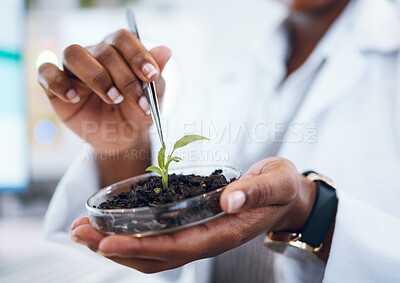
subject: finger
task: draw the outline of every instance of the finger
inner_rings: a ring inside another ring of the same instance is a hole
[[[74,229],[71,233],[71,240],[84,245],[90,248],[91,250],[96,251],[98,250],[99,243],[107,236],[102,235],[89,224],[83,224]]]
[[[122,102],[124,98],[117,88],[115,86],[107,70],[84,48],[78,45],[71,45],[64,50],[64,64],[66,68],[83,82],[98,95],[102,98],[103,101],[109,104],[117,104]]]
[[[66,103],[72,103],[74,104],[79,102],[80,98],[73,86],[69,77],[56,66],[50,63],[43,63],[38,69],[38,79],[40,84],[45,90],[48,95],[50,93],[56,96]]]
[[[142,84],[116,49],[110,45],[103,42],[97,45],[89,47],[88,50],[95,59],[106,68],[112,79],[117,87],[126,99],[130,102],[133,107],[141,110],[145,114],[149,114],[149,107],[146,99],[143,95],[143,91]],[[154,58],[162,71],[171,56],[171,51],[166,47],[161,46],[154,48],[149,52],[155,56]],[[157,80],[157,90],[163,89],[164,81],[161,76]],[[157,93],[162,94],[159,90]]]
[[[106,38],[105,42],[113,46],[123,57],[134,72],[142,81],[149,82],[156,80],[159,76],[160,72],[158,65],[154,59],[151,55],[142,44],[135,34],[129,31],[122,29],[112,34]]]
[[[166,65],[170,58],[171,58],[172,54],[171,50],[167,47],[163,46],[159,46],[154,48],[149,51],[152,56],[156,62],[160,70],[162,73]]]
[[[287,160],[279,157],[271,157],[259,161],[252,165],[245,174],[244,174],[242,178],[249,178],[257,176],[261,174],[266,170],[272,170],[275,168],[279,167],[284,163],[288,163],[292,164]]]
[[[295,197],[297,185],[297,181],[294,174],[290,171],[280,169],[265,171],[265,166],[262,174],[256,176],[238,180],[228,185],[221,196],[220,203],[223,210],[228,213],[237,213],[237,212],[254,208],[270,206],[271,205],[283,205],[288,203]]]
[[[130,103],[133,107],[144,113],[146,113],[148,109],[144,108],[142,104],[138,102],[139,98],[143,95],[143,89],[141,81],[139,80],[115,48],[103,42],[95,46],[88,48],[88,50],[97,61],[104,66],[110,75],[116,86],[123,95]]]
[[[166,261],[190,261],[198,259],[217,255],[240,244],[243,238],[241,231],[241,225],[233,225],[238,218],[233,215],[226,216],[212,221],[209,225],[205,224],[190,228],[171,234],[158,236],[139,238],[135,238],[118,235],[108,237],[102,240],[99,246],[99,251],[106,255],[130,258],[150,259]]]
[[[90,224],[90,221],[88,217],[83,217],[81,218],[80,218],[74,221],[71,226],[71,231],[77,228],[78,226],[86,224]]]
[[[145,238],[137,238],[120,235],[115,235],[105,238],[99,245],[99,252],[104,255],[108,257],[115,256],[123,258],[133,258],[159,260],[163,260],[171,255],[170,254],[166,254],[161,250],[154,252],[158,247],[166,245],[172,247],[170,246],[177,246],[173,244],[172,238],[164,236],[160,236]]]
[[[107,257],[111,260],[119,264],[129,267],[146,274],[151,274],[163,271],[180,267],[187,263],[188,262],[177,261],[179,262],[175,261],[168,262],[155,260],[137,259],[131,259],[115,257]]]

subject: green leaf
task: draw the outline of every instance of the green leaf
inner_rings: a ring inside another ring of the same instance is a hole
[[[161,192],[161,188],[155,188],[154,190],[156,194],[159,194]]]
[[[174,150],[185,146],[192,142],[200,140],[209,140],[208,138],[198,135],[186,135],[176,142],[174,146]]]
[[[160,169],[162,170],[166,167],[164,166],[165,160],[165,142],[159,152],[158,157],[158,164]]]
[[[167,170],[169,166],[172,161],[176,162],[180,162],[182,159],[179,157],[173,157],[171,158],[167,161],[165,168],[166,166]]]
[[[153,166],[151,166],[147,168],[146,171],[151,171],[156,173],[160,175],[161,176],[162,176],[162,172],[160,168]]]

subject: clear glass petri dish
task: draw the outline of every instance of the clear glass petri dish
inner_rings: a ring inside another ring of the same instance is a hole
[[[220,196],[225,187],[220,188],[211,192],[193,197],[177,202],[168,203],[155,207],[145,207],[129,209],[102,209],[96,208],[102,203],[116,195],[122,192],[127,192],[132,184],[149,177],[155,175],[155,173],[148,173],[121,181],[102,189],[93,195],[87,200],[86,205],[90,220],[92,226],[100,232],[108,235],[117,234],[123,234],[137,237],[141,237],[168,233],[203,223],[224,215],[219,203]],[[206,166],[186,167],[170,170],[170,174],[174,173],[187,175],[192,174],[203,176],[209,176],[216,170],[222,170],[222,173],[228,181],[233,178],[239,179],[241,176],[241,172],[233,167],[221,165],[208,165]]]

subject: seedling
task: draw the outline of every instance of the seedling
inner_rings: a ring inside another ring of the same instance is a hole
[[[151,171],[161,175],[163,188],[168,188],[168,169],[171,162],[179,162],[183,159],[173,155],[176,149],[183,147],[195,141],[202,140],[209,140],[208,138],[198,135],[186,135],[180,139],[176,142],[172,151],[167,157],[167,161],[165,163],[165,153],[166,147],[164,142],[158,154],[158,167],[154,166],[147,167],[146,171]],[[161,192],[161,188],[156,188],[155,191],[157,194]]]

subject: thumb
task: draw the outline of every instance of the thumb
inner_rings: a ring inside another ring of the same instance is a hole
[[[170,58],[171,58],[172,54],[171,50],[167,47],[163,46],[159,46],[154,48],[149,51],[152,56],[155,60],[158,65],[160,72],[162,72]]]
[[[280,178],[271,174],[263,174],[248,178],[240,179],[228,185],[221,195],[220,204],[223,210],[228,213],[236,213],[242,211],[260,207],[265,207],[271,205],[283,205],[291,201],[294,197],[296,191],[295,184],[288,178]]]

